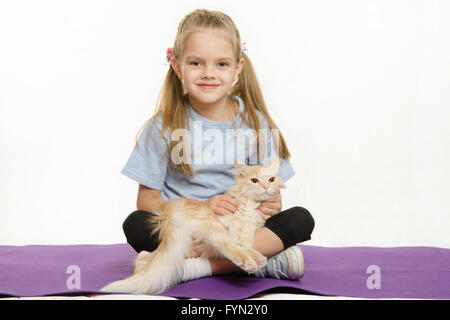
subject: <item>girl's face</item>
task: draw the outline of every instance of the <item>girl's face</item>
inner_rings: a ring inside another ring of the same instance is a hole
[[[178,61],[172,57],[171,64],[178,76],[182,81],[185,89],[189,95],[190,99],[203,104],[213,104],[222,101],[231,89],[243,67],[244,63],[243,57],[239,62],[236,62],[234,51],[231,42],[223,30],[197,29],[186,38],[183,54]]]

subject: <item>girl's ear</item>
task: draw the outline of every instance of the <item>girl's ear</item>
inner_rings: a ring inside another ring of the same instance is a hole
[[[182,76],[179,64],[175,57],[172,57],[170,60],[170,64],[172,68],[175,72],[180,80],[182,80]]]
[[[238,177],[243,177],[247,169],[247,165],[239,162],[235,161],[234,165],[235,169],[235,176]]]
[[[241,58],[237,63],[235,73],[235,79],[237,80],[239,76],[239,75],[243,68],[245,64],[245,62],[244,58]]]

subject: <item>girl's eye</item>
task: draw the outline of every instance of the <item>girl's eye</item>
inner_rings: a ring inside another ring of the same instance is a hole
[[[256,183],[260,181],[256,178],[252,178],[251,181],[254,183]]]
[[[274,182],[275,178],[276,177],[271,177],[270,179],[269,177],[269,182]]]
[[[202,64],[198,61],[193,61],[189,62],[189,65],[195,66],[196,67],[201,65]],[[225,68],[229,66],[229,64],[225,62],[222,62],[217,65],[221,68]]]

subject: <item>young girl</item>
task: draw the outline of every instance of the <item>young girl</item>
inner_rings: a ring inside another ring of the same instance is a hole
[[[141,256],[156,249],[159,243],[158,234],[152,234],[153,226],[146,221],[160,202],[169,201],[181,196],[206,202],[209,208],[217,215],[233,214],[238,206],[237,200],[223,193],[234,183],[234,161],[244,161],[248,164],[266,164],[278,155],[282,160],[278,176],[285,182],[295,174],[289,160],[290,155],[282,135],[275,137],[273,133],[279,133],[278,129],[268,112],[253,67],[241,41],[239,32],[229,16],[218,11],[196,10],[185,16],[179,25],[173,49],[168,48],[167,57],[170,64],[158,101],[156,114],[144,126],[130,157],[121,172],[139,183],[137,210],[129,215],[123,225],[127,241]],[[260,277],[272,277],[295,280],[302,277],[304,270],[303,257],[297,243],[309,240],[314,226],[314,221],[310,213],[302,207],[295,207],[282,211],[281,194],[262,202],[257,210],[265,220],[265,226],[257,230],[254,239],[254,248],[269,258],[266,266],[253,275]],[[238,267],[225,258],[199,258],[192,252],[191,256],[186,258],[183,273],[180,277],[179,282],[212,275],[225,274],[239,271]],[[274,137],[279,142],[275,149]],[[243,141],[242,132],[248,138]]]

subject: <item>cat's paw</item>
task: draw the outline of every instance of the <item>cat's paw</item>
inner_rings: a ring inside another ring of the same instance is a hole
[[[259,268],[258,265],[254,259],[250,258],[250,259],[245,260],[243,265],[241,266],[241,270],[242,269],[248,273],[253,273],[260,269]]]
[[[243,250],[237,254],[232,261],[235,264],[240,268],[245,271],[249,273],[251,273],[256,272],[259,268],[257,263],[252,257],[252,256]]]
[[[252,248],[249,248],[247,252],[249,253],[256,262],[258,266],[258,270],[259,269],[265,266],[267,262],[267,258],[258,251]]]

